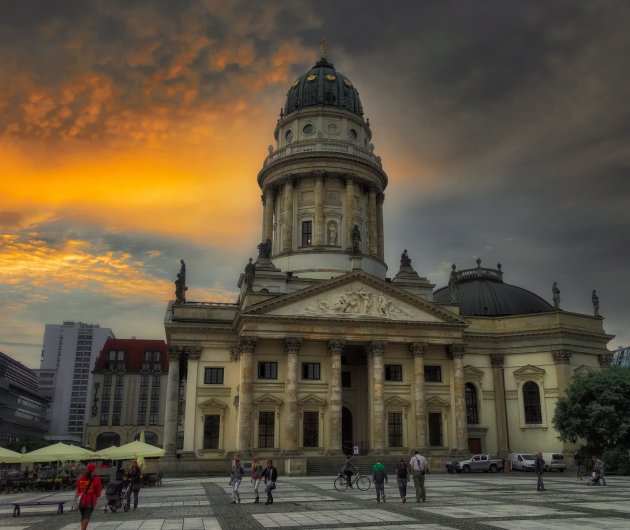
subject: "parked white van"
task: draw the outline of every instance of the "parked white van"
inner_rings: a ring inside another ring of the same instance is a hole
[[[545,462],[545,467],[546,471],[556,470],[563,473],[567,466],[564,457],[562,453],[542,453],[543,458]]]
[[[535,464],[535,455],[531,454],[523,453],[511,453],[507,455],[506,461],[507,460],[511,462],[512,470],[529,471],[533,471]]]

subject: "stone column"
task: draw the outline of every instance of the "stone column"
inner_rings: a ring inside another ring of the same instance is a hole
[[[314,174],[315,188],[314,195],[315,213],[314,211],[313,244],[316,246],[320,246],[325,244],[324,207],[324,171],[315,171]]]
[[[509,443],[507,423],[507,414],[504,375],[504,355],[500,354],[494,354],[490,356],[493,373],[493,384],[495,396],[495,408],[497,431],[497,440],[498,454],[509,453]]]
[[[187,366],[186,395],[184,421],[184,440],[183,449],[186,453],[194,451],[195,432],[197,423],[196,406],[196,402],[198,371],[198,363],[201,353],[201,348],[195,347],[186,347],[187,357]]]
[[[273,226],[274,200],[274,189],[270,187],[267,187],[263,196],[264,213],[263,226],[262,241],[264,242],[268,239],[273,240]]]
[[[570,363],[572,356],[572,352],[568,350],[558,350],[552,351],[552,357],[555,364],[557,380],[558,394],[559,398],[565,396],[567,387],[570,379]]]
[[[424,362],[424,355],[428,347],[428,343],[410,343],[409,349],[414,361],[414,392],[415,414],[415,428],[416,448],[422,452],[428,447],[427,440],[427,417],[425,387]]]
[[[284,344],[287,355],[287,370],[285,390],[285,426],[283,439],[286,452],[297,452],[299,440],[298,399],[298,353],[303,339],[295,337],[285,338]]]
[[[334,454],[338,454],[342,452],[342,397],[341,374],[341,356],[345,342],[338,340],[333,340],[328,343],[328,351],[330,355],[330,393],[329,402],[330,424],[330,438],[329,453]]]
[[[468,451],[468,440],[464,380],[463,359],[465,351],[464,344],[452,344],[450,347],[450,356],[453,361],[454,379],[454,388],[455,404],[454,408],[456,424],[456,449],[460,451]]]
[[[377,197],[377,254],[380,259],[384,259],[384,233],[383,216],[383,212],[384,194],[380,193]]]
[[[369,245],[369,254],[375,257],[378,253],[378,228],[377,213],[376,188],[370,188],[368,197],[369,217],[369,233],[368,237]]]
[[[346,220],[346,247],[348,250],[352,250],[352,231],[354,227],[354,178],[351,176],[346,176],[346,212],[345,216]]]
[[[282,249],[285,251],[289,251],[292,249],[293,239],[293,179],[292,177],[288,177],[285,182],[284,191],[284,236]]]
[[[182,347],[176,346],[169,346],[168,352],[169,366],[167,384],[164,429],[164,443],[163,447],[166,452],[166,456],[175,457],[177,449],[177,427],[178,415],[179,393],[179,376],[180,372],[179,368],[180,356],[182,353]]]
[[[253,355],[256,343],[256,337],[247,336],[243,336],[239,338],[237,350],[240,362],[240,373],[238,423],[237,444],[237,451],[246,453],[250,451],[252,446],[253,406],[253,388],[254,366]]]
[[[372,372],[372,438],[372,451],[379,453],[383,452],[386,447],[385,439],[386,435],[385,410],[384,399],[384,355],[386,347],[386,343],[382,342],[371,342],[368,347],[368,353],[372,360],[371,366]]]

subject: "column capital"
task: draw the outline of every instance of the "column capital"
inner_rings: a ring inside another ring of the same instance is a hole
[[[284,341],[285,351],[288,353],[292,353],[296,354],[298,353],[302,343],[302,338],[298,337],[287,337]]]
[[[409,344],[408,345],[408,349],[412,357],[423,357],[426,352],[428,348],[428,343],[424,342],[414,342]]]
[[[170,361],[174,361],[179,359],[183,351],[183,347],[179,346],[171,345],[169,345],[167,353],[168,359]]]
[[[491,365],[493,367],[501,368],[504,366],[505,356],[502,354],[492,354],[490,355]]]
[[[183,348],[183,350],[187,355],[188,360],[197,361],[199,360],[201,355],[202,349],[201,347],[194,347],[188,346]]]
[[[324,180],[326,176],[326,172],[322,170],[313,170],[312,175],[316,182],[317,181],[322,181]]]
[[[572,352],[565,349],[555,350],[551,352],[553,360],[555,364],[568,364],[572,357]]]
[[[613,355],[613,354],[609,352],[605,353],[602,353],[598,355],[598,357],[599,363],[602,368],[610,367],[612,361]]]
[[[452,359],[463,359],[465,352],[465,345],[461,343],[457,343],[449,345],[448,349],[449,357]]]
[[[244,353],[253,353],[254,351],[257,340],[257,337],[251,336],[239,336],[239,341],[237,346],[237,350],[239,354]]]
[[[348,173],[346,175],[345,173],[342,177],[346,185],[350,184],[354,184],[357,180],[357,179],[356,175]]]
[[[345,341],[341,340],[330,340],[327,345],[328,353],[333,354],[341,354],[343,350],[345,343]]]
[[[296,176],[293,174],[287,174],[283,176],[282,181],[286,186],[288,184],[293,185],[296,179]]]
[[[385,194],[383,193],[378,193],[377,196],[377,204],[378,206],[382,206],[384,202],[385,196]]]
[[[366,348],[368,355],[375,357],[382,357],[386,351],[387,343],[379,341],[370,342]]]

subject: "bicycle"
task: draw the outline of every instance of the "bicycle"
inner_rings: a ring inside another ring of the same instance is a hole
[[[371,481],[369,477],[362,474],[357,470],[357,471],[353,479],[351,478],[351,486],[357,486],[359,490],[364,491],[368,490],[371,485]],[[346,476],[340,472],[334,482],[334,486],[337,491],[344,491],[348,488],[348,484]]]

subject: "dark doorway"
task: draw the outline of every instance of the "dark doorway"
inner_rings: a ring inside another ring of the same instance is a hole
[[[468,441],[468,445],[469,451],[473,453],[473,454],[477,454],[482,452],[482,449],[481,438],[469,438]]]
[[[348,408],[344,407],[342,409],[342,448],[345,454],[352,454],[353,450],[354,443],[353,438],[353,419],[352,414]]]

